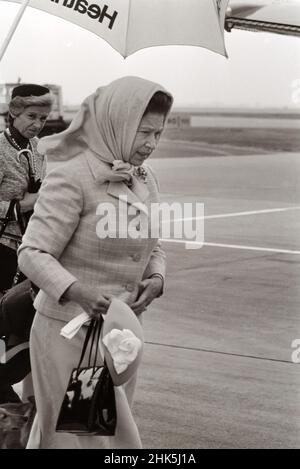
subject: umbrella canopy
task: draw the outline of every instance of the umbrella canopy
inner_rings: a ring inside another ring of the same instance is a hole
[[[184,45],[201,46],[226,56],[224,41],[224,28],[225,14],[228,0],[30,0],[28,5],[32,7],[60,17],[78,25],[96,34],[105,40],[124,57],[126,57],[143,48],[155,46],[174,45]],[[3,0],[22,4],[25,0]]]
[[[286,0],[282,3],[275,0],[255,0],[239,1],[231,0],[229,6],[226,23],[227,29],[237,28],[258,31],[263,31],[272,32],[289,35],[300,35],[300,0]]]

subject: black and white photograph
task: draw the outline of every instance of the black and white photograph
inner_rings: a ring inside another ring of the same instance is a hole
[[[99,449],[103,464],[171,464],[184,467],[200,464],[200,449],[300,449],[300,0],[0,0],[0,449]]]

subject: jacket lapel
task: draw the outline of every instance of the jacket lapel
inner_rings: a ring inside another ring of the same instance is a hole
[[[148,214],[147,206],[143,203],[147,198],[149,196],[149,192],[146,186],[143,184],[145,187],[145,189],[139,188],[133,192],[125,183],[121,182],[109,182],[107,189],[107,193],[112,196],[123,201],[125,201],[129,204],[133,205],[140,210],[147,214]],[[138,180],[138,184],[141,184]]]
[[[124,182],[112,182],[114,181],[108,182],[107,193],[112,196],[123,201],[124,203],[125,199],[127,203],[133,205],[140,210],[147,214],[148,214],[147,207],[143,204],[149,196],[149,191],[146,185],[135,177],[133,177],[133,184],[131,190]],[[103,178],[103,174],[109,169],[108,165],[103,162],[99,159],[94,156],[88,149],[85,153],[88,164],[91,172],[94,178],[100,180]]]

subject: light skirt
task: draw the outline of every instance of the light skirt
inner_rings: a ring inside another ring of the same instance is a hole
[[[65,323],[42,315],[37,312],[32,328],[30,342],[30,348],[32,373],[37,412],[26,449],[118,449],[128,448],[132,449],[141,448],[141,442],[138,431],[131,412],[131,408],[136,381],[136,374],[123,386],[115,387],[117,415],[117,424],[115,437],[87,436],[78,436],[66,433],[56,433],[55,428],[59,412],[72,370],[77,367],[82,349],[86,331],[86,327],[82,327],[73,339],[69,340],[62,337],[59,332]],[[101,364],[101,357],[98,363]]]

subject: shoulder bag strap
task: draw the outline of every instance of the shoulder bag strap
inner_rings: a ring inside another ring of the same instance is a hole
[[[19,201],[16,201],[15,206],[16,219],[19,225],[20,230],[22,235],[26,234],[25,233],[26,228],[26,224],[23,217],[21,212],[20,205]]]

